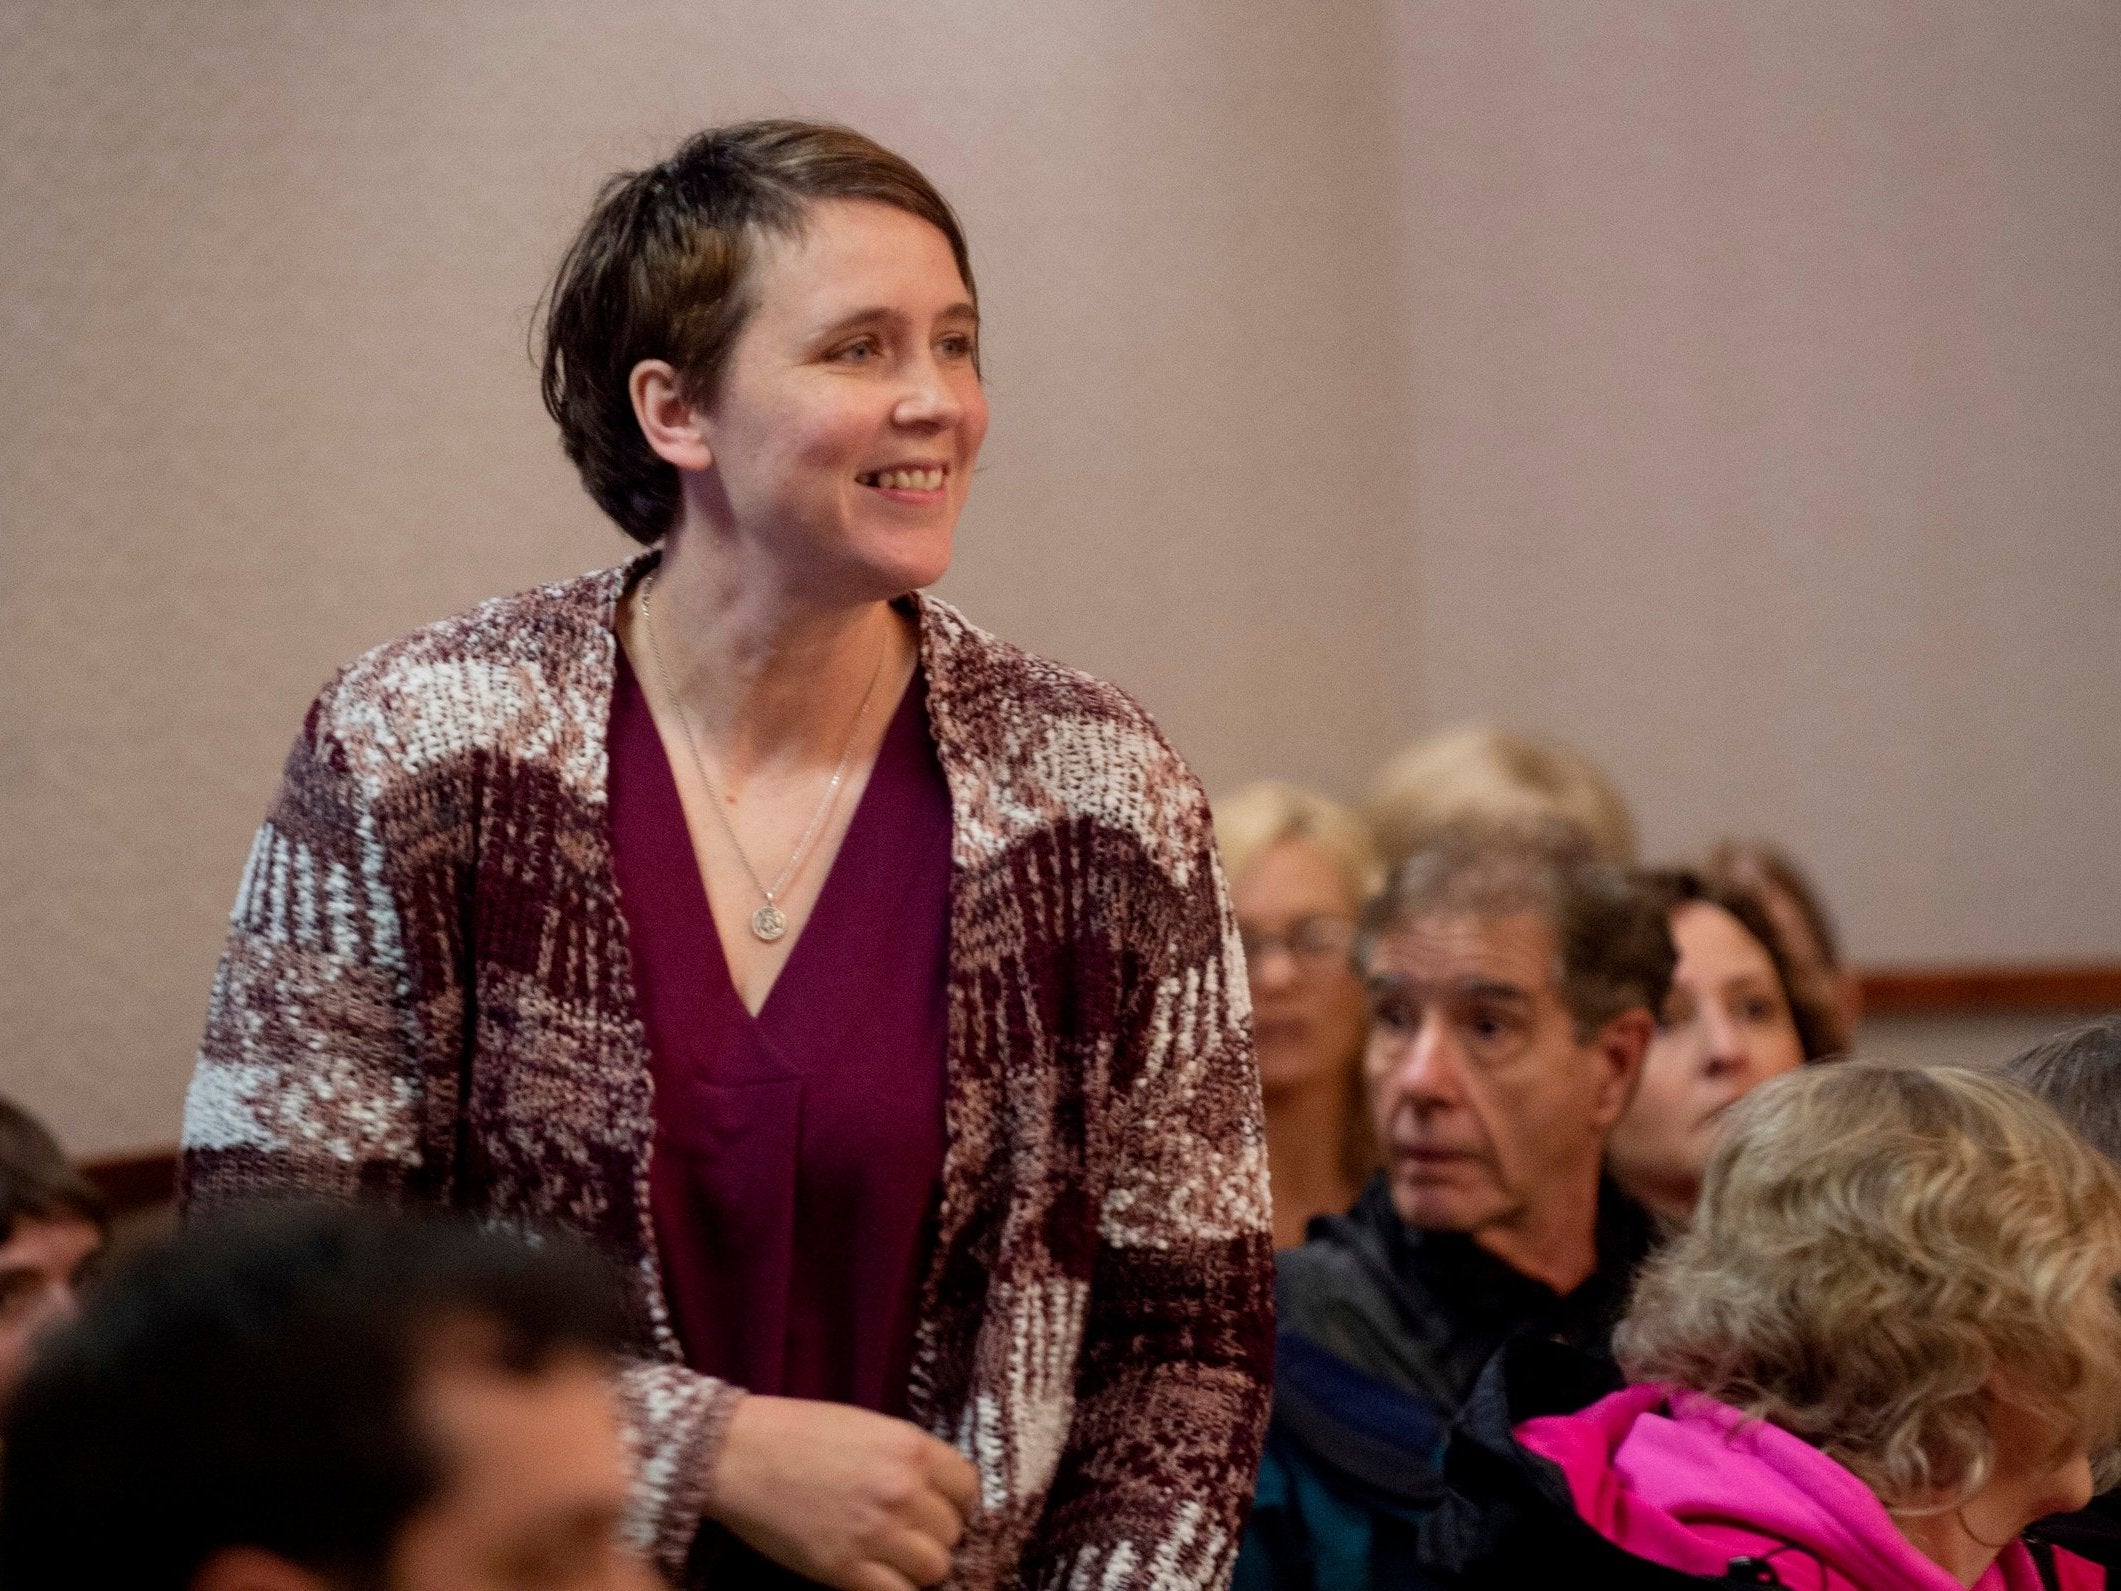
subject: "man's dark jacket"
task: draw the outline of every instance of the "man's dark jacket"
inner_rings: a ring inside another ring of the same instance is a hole
[[[1444,1442],[1487,1363],[1505,1342],[1522,1337],[1549,1339],[1604,1358],[1635,1270],[1650,1248],[1653,1224],[1645,1213],[1607,1184],[1600,1192],[1596,1271],[1565,1297],[1510,1267],[1466,1236],[1411,1229],[1398,1218],[1379,1174],[1346,1216],[1315,1219],[1305,1244],[1278,1257],[1276,1293],[1278,1329],[1274,1413],[1233,1591],[1364,1591],[1421,1585],[1414,1564],[1417,1528],[1441,1498]]]

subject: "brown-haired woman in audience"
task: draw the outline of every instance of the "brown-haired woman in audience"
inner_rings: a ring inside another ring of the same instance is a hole
[[[298,1191],[439,1201],[586,1234],[635,1276],[645,1308],[639,1355],[623,1377],[640,1437],[643,1529],[667,1570],[724,1587],[801,1576],[863,1591],[1125,1581],[1213,1587],[1227,1575],[1265,1417],[1270,1249],[1262,1135],[1234,930],[1199,787],[1142,711],[1117,690],[998,642],[920,591],[943,574],[987,423],[974,278],[958,220],[908,162],[844,128],[762,121],[702,133],[658,165],[611,180],[558,272],[546,318],[544,396],[591,496],[647,551],[618,568],[495,602],[381,648],[342,671],[312,707],[242,884],[187,1113],[186,1197],[193,1203]]]
[[[1666,1222],[1682,1223],[1692,1211],[1703,1173],[1730,1107],[1758,1084],[1831,1054],[1828,1019],[1804,992],[1761,905],[1748,894],[1715,885],[1697,873],[1677,868],[1650,875],[1668,901],[1668,919],[1678,956],[1673,982],[1633,1100],[1609,1141],[1608,1166],[1622,1188]]]
[[[1382,882],[1374,847],[1362,819],[1334,802],[1287,784],[1261,781],[1215,803],[1214,822],[1246,958],[1265,1114],[1276,1248],[1295,1246],[1312,1216],[1345,1213],[1378,1162],[1362,1078],[1369,1003],[1352,955],[1361,906]]]
[[[1862,1011],[1862,992],[1858,979],[1844,964],[1837,930],[1817,888],[1788,851],[1762,840],[1722,840],[1710,848],[1699,865],[1703,876],[1722,886],[1754,897],[1765,911],[1790,971],[1791,979],[1823,1024],[1823,1042],[1836,1053],[1849,1052]]]

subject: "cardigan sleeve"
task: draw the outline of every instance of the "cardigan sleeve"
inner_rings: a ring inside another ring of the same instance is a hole
[[[635,1357],[623,1360],[616,1385],[635,1463],[635,1481],[629,1532],[636,1546],[651,1556],[672,1585],[692,1584],[685,1574],[701,1525],[710,1480],[732,1415],[744,1395],[740,1388],[677,1364]]]
[[[359,759],[332,727],[343,680],[326,689],[309,713],[243,872],[184,1111],[178,1198],[186,1214],[248,1199],[303,1196],[370,1199],[392,1203],[452,1203],[466,1007],[462,881],[470,822],[465,798],[446,775],[415,779],[382,758]],[[742,1390],[674,1364],[641,1356],[621,1361],[616,1390],[637,1466],[632,1534],[674,1579],[681,1574],[697,1530],[714,1460]]]
[[[1187,777],[1194,812],[1183,814],[1199,837],[1176,884],[1163,876],[1121,920],[1122,1025],[1114,1044],[1105,1146],[1108,1155],[1073,1418],[1026,1572],[1034,1584],[1219,1588],[1229,1581],[1265,1435],[1272,1367],[1272,1250],[1260,1092],[1251,1039],[1249,997],[1226,889],[1207,829],[1205,803]]]
[[[443,847],[419,842],[446,801],[385,799],[385,775],[361,768],[331,726],[342,682],[333,682],[311,708],[243,872],[185,1107],[178,1197],[186,1212],[257,1196],[445,1197],[451,1134],[432,1130],[437,1112],[452,1108],[463,1015],[462,932],[454,909],[456,862]],[[408,871],[412,854],[426,865]]]

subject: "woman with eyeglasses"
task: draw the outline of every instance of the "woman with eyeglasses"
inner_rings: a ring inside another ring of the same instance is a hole
[[[1368,1025],[1364,987],[1352,964],[1356,922],[1363,901],[1378,885],[1380,868],[1368,829],[1356,815],[1324,798],[1279,782],[1247,786],[1215,806],[1214,823],[1229,876],[1248,972],[1265,1109],[1275,1247],[1298,1245],[1312,1216],[1346,1211],[1377,1161],[1363,1096],[1361,1065]]]

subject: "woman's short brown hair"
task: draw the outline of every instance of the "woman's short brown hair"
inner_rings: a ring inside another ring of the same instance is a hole
[[[543,304],[542,396],[590,495],[632,538],[649,545],[672,528],[679,503],[678,472],[649,448],[633,412],[629,386],[632,369],[643,359],[666,359],[677,371],[685,397],[701,406],[711,402],[733,346],[753,307],[750,273],[761,238],[800,236],[810,205],[828,199],[861,199],[890,205],[935,225],[948,241],[969,297],[977,298],[967,245],[954,212],[926,177],[904,158],[846,127],[790,120],[760,120],[701,131],[653,168],[611,176],[563,258]]]
[[[1746,1411],[1810,1442],[1854,1472],[1890,1507],[1907,1513],[1948,1509],[1980,1489],[1996,1464],[1989,1418],[1998,1389],[2052,1432],[2057,1456],[2091,1450],[2109,1476],[2121,1427],[2121,1311],[2111,1284],[2121,1272],[2121,1172],[2079,1141],[2054,1112],[2012,1082],[1977,1072],[1850,1063],[1793,1071],[1759,1086],[1733,1107],[1730,1126],[1708,1166],[1695,1222],[1646,1267],[1615,1345],[1629,1379],[1674,1381]]]

